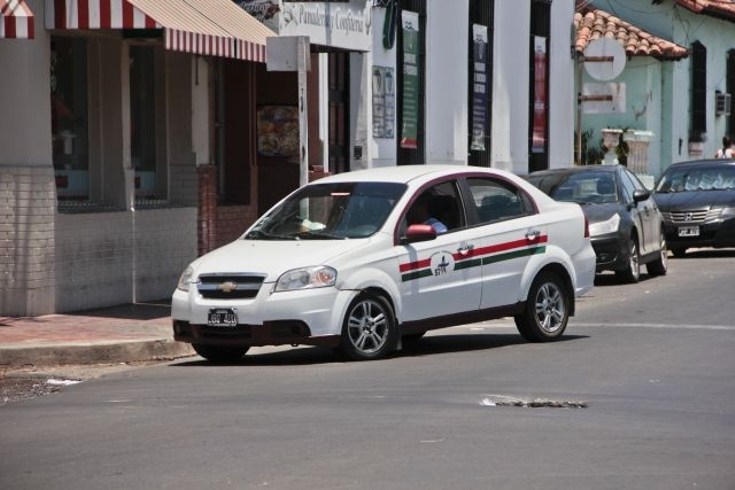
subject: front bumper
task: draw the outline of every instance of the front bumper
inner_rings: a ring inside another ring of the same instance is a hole
[[[341,332],[344,312],[356,292],[339,290],[334,287],[282,292],[273,292],[273,284],[263,284],[257,295],[251,299],[224,300],[203,298],[193,286],[188,292],[176,289],[172,298],[172,314],[174,339],[183,342],[216,345],[241,345],[254,346],[304,344],[311,345],[332,345],[337,343]],[[231,308],[237,311],[237,325],[230,327],[214,327],[207,324],[209,310],[215,308]]]
[[[619,233],[611,233],[592,237],[591,240],[596,256],[596,268],[598,272],[606,270],[617,270],[623,268],[627,262],[625,255],[623,246],[624,242]]]
[[[718,219],[707,222],[693,223],[676,223],[669,221],[664,221],[664,233],[669,248],[711,247],[715,248],[728,247],[735,247],[735,217],[727,219]],[[683,226],[699,226],[699,236],[682,237],[678,236],[679,228]]]

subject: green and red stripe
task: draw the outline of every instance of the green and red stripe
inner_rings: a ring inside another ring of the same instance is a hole
[[[454,270],[460,270],[514,259],[544,253],[547,247],[543,244],[548,243],[548,235],[542,235],[532,241],[526,238],[473,249],[465,253],[456,252],[452,253],[455,264]],[[403,282],[434,275],[431,266],[431,258],[400,264],[399,268]]]

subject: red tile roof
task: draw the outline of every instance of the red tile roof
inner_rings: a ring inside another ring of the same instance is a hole
[[[696,13],[698,13],[709,15],[733,22],[735,22],[735,3],[731,0],[677,0],[677,4]]]
[[[576,30],[575,51],[581,54],[591,41],[604,37],[615,39],[623,46],[628,56],[650,56],[660,60],[678,60],[688,56],[687,48],[653,35],[603,10],[593,8],[583,7],[578,10],[574,17],[574,23]]]

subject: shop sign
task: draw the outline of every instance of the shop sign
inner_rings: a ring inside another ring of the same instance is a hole
[[[419,30],[419,17],[418,13],[403,10],[402,15],[403,45],[403,97],[402,118],[401,139],[400,144],[401,148],[418,149],[418,138],[417,134],[418,122],[420,81],[418,64],[419,60],[420,41]]]
[[[473,24],[473,88],[472,119],[472,133],[470,149],[474,151],[486,151],[485,140],[487,129],[487,62],[488,38],[488,27],[483,25]]]
[[[372,17],[371,2],[364,0],[351,0],[347,2],[290,2],[275,0],[234,0],[238,5],[281,36],[309,36],[311,44],[333,47],[357,51],[370,51],[372,42],[371,33]]]
[[[373,66],[372,82],[373,94],[373,137],[391,139],[395,137],[394,123],[395,119],[395,100],[394,69],[391,67]]]

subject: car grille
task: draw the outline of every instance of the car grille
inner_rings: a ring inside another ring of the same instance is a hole
[[[703,222],[707,220],[719,217],[721,210],[719,209],[711,209],[707,210],[678,211],[668,212],[662,212],[663,220],[679,224],[694,224]]]
[[[210,299],[243,299],[254,298],[258,293],[265,277],[264,275],[242,274],[212,274],[199,276],[199,282],[197,288],[202,297]]]

